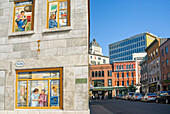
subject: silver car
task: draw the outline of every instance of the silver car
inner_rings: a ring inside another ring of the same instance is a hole
[[[135,93],[131,98],[131,100],[135,101],[140,100],[141,100],[142,94],[140,93]]]
[[[155,93],[147,93],[142,97],[141,101],[145,101],[146,102],[151,101],[155,101],[157,96],[157,94]]]
[[[131,100],[129,99],[133,96],[134,92],[128,92],[125,98],[127,100]]]

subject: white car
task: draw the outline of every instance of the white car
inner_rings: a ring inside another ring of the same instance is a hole
[[[142,94],[140,93],[135,93],[131,98],[130,100],[134,100],[133,101],[137,100],[141,100]]]
[[[151,101],[155,101],[157,96],[157,94],[155,93],[147,93],[142,97],[141,101],[145,101],[146,102]]]

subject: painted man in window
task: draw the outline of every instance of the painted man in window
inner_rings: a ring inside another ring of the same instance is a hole
[[[27,19],[25,15],[25,11],[21,11],[20,15],[19,13],[18,15],[16,20],[15,20],[18,26],[18,31],[25,31],[25,28],[27,24]]]

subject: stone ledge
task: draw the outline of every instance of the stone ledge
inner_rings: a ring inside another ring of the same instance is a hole
[[[72,26],[68,26],[68,27],[54,28],[48,29],[44,29],[43,32],[44,33],[57,32],[69,31],[73,29],[73,27]]]
[[[8,37],[18,36],[27,35],[31,35],[35,33],[34,31],[25,31],[23,32],[16,32],[8,34]]]

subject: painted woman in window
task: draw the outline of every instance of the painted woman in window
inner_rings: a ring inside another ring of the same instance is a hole
[[[35,88],[31,96],[31,101],[32,99],[31,106],[34,107],[38,107],[40,99],[39,98],[39,92],[38,94],[39,90],[40,89]]]
[[[45,94],[45,90],[43,89],[42,88],[41,93],[39,98],[40,100],[40,107],[47,107],[47,95]]]
[[[25,28],[27,24],[27,19],[25,15],[25,11],[21,11],[21,14],[18,14],[17,19],[14,21],[17,23],[18,27],[18,31],[25,31]]]
[[[56,19],[56,15],[55,14],[51,14],[49,21],[49,28],[57,28],[57,23],[55,19]]]

